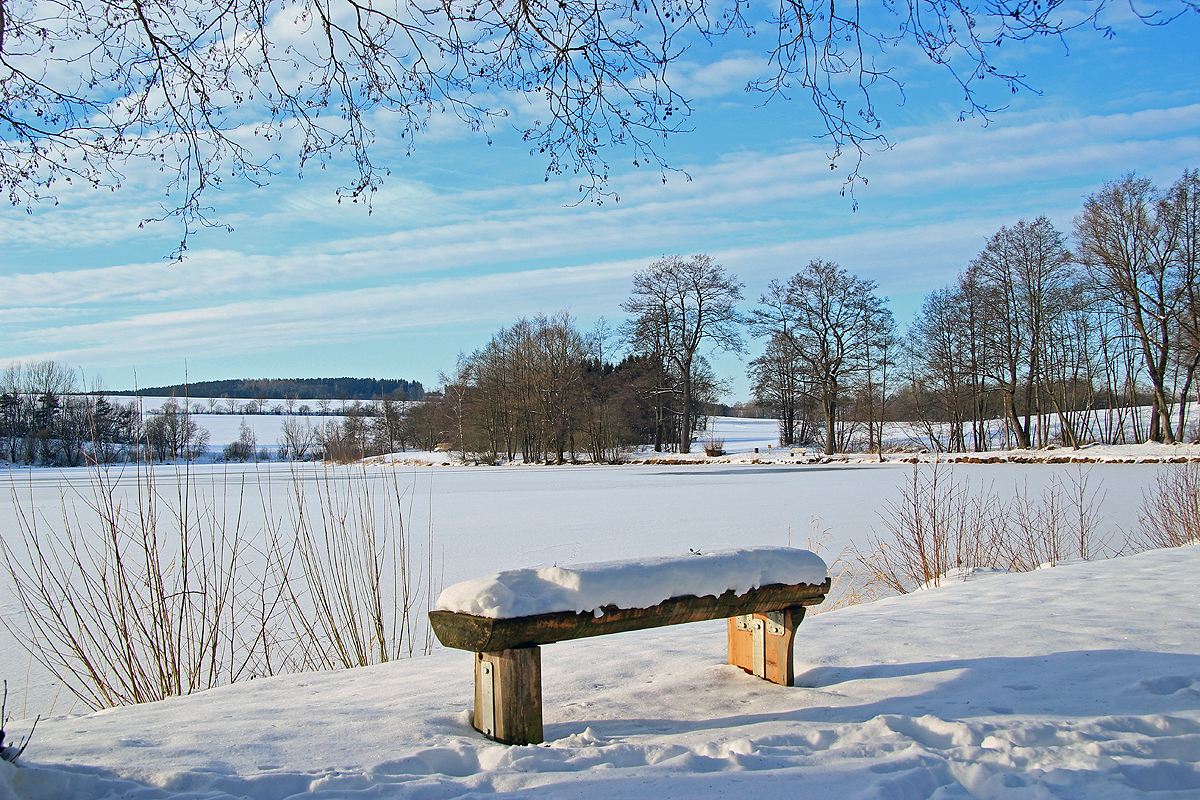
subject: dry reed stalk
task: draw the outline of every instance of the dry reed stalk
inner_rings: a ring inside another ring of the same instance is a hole
[[[870,568],[873,564],[851,545],[842,550],[836,559],[828,565],[831,587],[824,601],[818,606],[810,608],[808,612],[814,615],[875,600],[887,593]],[[810,520],[810,531],[806,548],[819,555],[832,538],[831,530],[822,526],[820,518],[814,514]],[[791,531],[789,526],[788,545],[791,546]]]
[[[808,613],[819,614],[849,606],[867,603],[891,594],[881,574],[881,566],[874,554],[864,554],[851,545],[843,549],[836,560],[829,565],[831,588],[825,600],[820,605],[810,609]]]
[[[32,506],[14,495],[20,537],[16,543],[2,540],[5,563],[25,613],[28,630],[9,630],[30,649],[31,654],[92,709],[155,700],[237,680],[251,661],[242,654],[235,605],[242,554],[241,493],[236,496],[233,520],[227,504],[199,503],[194,474],[188,469],[176,475],[174,501],[166,500],[149,465],[136,465],[137,493],[129,506],[116,493],[123,471],[99,467],[89,471],[89,491],[61,495],[61,525],[52,524]]]
[[[313,506],[307,499],[298,473],[294,472],[288,507],[296,545],[291,553],[278,552],[272,560],[299,559],[299,576],[288,581],[290,620],[297,635],[313,645],[306,653],[313,667],[352,667],[392,660],[416,653],[416,634],[423,616],[416,614],[428,584],[428,573],[414,567],[414,553],[403,510],[404,497],[394,472],[380,481],[387,496],[380,498],[377,483],[360,466],[341,479],[329,467],[316,477],[318,502]],[[431,649],[427,635],[421,652]]]
[[[316,481],[318,501],[310,508],[299,473],[293,470],[286,513],[277,513],[268,480],[256,480],[265,521],[259,531],[246,531],[246,475],[231,480],[229,471],[202,487],[189,464],[162,488],[149,464],[138,464],[132,472],[96,464],[89,473],[89,490],[60,496],[61,521],[51,522],[34,504],[32,482],[27,500],[12,483],[18,537],[0,539],[4,559],[28,627],[9,630],[50,673],[92,709],[156,700],[253,677],[322,667],[357,666],[415,654],[420,637],[422,653],[433,649],[428,630],[419,635],[434,560],[432,522],[427,536],[428,570],[414,569],[414,553],[403,521],[404,494],[396,477],[373,479],[363,470],[334,475],[328,468]],[[128,494],[119,490],[123,476],[135,481]]]
[[[996,566],[1018,572],[1031,571],[1045,565],[1054,565],[1068,559],[1090,559],[1107,551],[1109,542],[1096,536],[1100,521],[1099,507],[1105,497],[1099,488],[1090,489],[1090,472],[1081,469],[1064,482],[1055,476],[1038,499],[1030,498],[1026,484],[1017,492],[1009,518],[1009,529],[1005,538],[1005,553]]]

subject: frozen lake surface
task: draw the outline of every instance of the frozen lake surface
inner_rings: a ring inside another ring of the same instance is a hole
[[[367,474],[382,483],[396,476],[414,545],[422,549],[432,529],[435,589],[504,570],[678,554],[690,551],[763,545],[814,548],[830,563],[850,543],[865,547],[867,535],[881,529],[879,515],[912,475],[912,464],[891,463],[826,465],[730,464],[519,467],[515,468],[379,466],[367,467]],[[1052,482],[1087,476],[1091,488],[1101,490],[1101,530],[1116,548],[1136,525],[1143,489],[1153,484],[1165,466],[1156,464],[1019,465],[955,464],[952,475],[1005,496],[1020,490],[1035,498]],[[353,480],[355,468],[312,465],[259,464],[193,466],[194,482],[206,496],[243,497],[244,529],[252,530],[263,521],[261,495],[282,506],[295,484],[311,496],[329,476],[336,482]],[[12,469],[0,498],[0,530],[6,539],[16,535],[14,496],[24,509],[36,508],[45,525],[60,526],[63,497],[76,504],[92,490],[87,470]],[[11,708],[21,717],[75,706],[4,631],[0,666],[9,682]],[[19,611],[6,576],[0,589],[0,613],[9,624],[20,625]],[[177,467],[155,467],[159,491],[176,485]],[[137,485],[132,471],[126,471],[117,486],[131,494]]]

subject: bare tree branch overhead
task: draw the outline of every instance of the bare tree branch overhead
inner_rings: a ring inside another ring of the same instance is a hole
[[[631,148],[635,163],[666,171],[662,139],[687,127],[690,100],[672,87],[672,67],[695,44],[735,33],[746,35],[768,66],[748,87],[769,97],[800,97],[817,112],[812,133],[827,139],[832,167],[846,160],[846,186],[854,188],[865,149],[886,143],[875,97],[884,86],[902,89],[896,66],[914,48],[952,76],[964,116],[993,111],[977,90],[985,77],[1016,91],[1027,84],[1025,75],[997,65],[996,52],[1004,43],[1055,37],[1086,26],[1111,35],[1100,19],[1108,0],[919,0],[848,3],[777,0],[776,4],[690,0],[0,0],[0,185],[11,204],[27,208],[52,198],[60,181],[118,188],[138,162],[152,164],[166,176],[171,190],[162,214],[181,219],[185,233],[209,222],[204,195],[224,180],[262,182],[269,179],[277,154],[296,153],[301,169],[347,154],[355,164],[338,196],[366,202],[388,173],[371,158],[378,135],[411,142],[437,112],[451,113],[475,130],[507,116],[515,100],[534,101],[538,117],[518,124],[530,149],[551,175],[577,175],[584,199],[607,198],[611,147]],[[1198,0],[1173,0],[1168,9],[1134,10],[1147,24],[1164,24],[1182,13],[1200,11]]]

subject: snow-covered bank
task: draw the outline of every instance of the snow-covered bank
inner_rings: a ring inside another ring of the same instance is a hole
[[[708,798],[773,794],[847,798],[1200,797],[1200,546],[1017,574],[999,575],[812,617],[797,631],[797,688],[770,685],[725,665],[723,621],[560,643],[543,649],[546,746],[508,747],[487,741],[470,729],[471,654],[440,650],[429,657],[343,672],[273,677],[157,703],[42,721],[21,770],[0,764],[0,798],[248,798],[363,797],[444,798],[509,792],[524,797]]]
[[[657,452],[647,445],[626,450],[613,463],[627,465],[756,464],[859,464],[880,462],[880,455],[858,451],[825,455],[818,445],[779,446],[778,423],[772,419],[725,417],[712,417],[688,455],[669,451]],[[1169,445],[1154,443],[1115,445],[1093,443],[1076,450],[1059,444],[1040,449],[1020,450],[991,449],[987,451],[955,453],[929,449],[928,437],[922,437],[912,423],[892,422],[885,424],[883,460],[917,463],[945,462],[958,463],[1160,463],[1200,461],[1200,443],[1184,443]],[[284,426],[289,422],[313,432],[328,424],[340,424],[341,416],[293,415],[278,413],[207,413],[197,411],[190,417],[207,435],[207,443],[194,461],[204,464],[224,461],[224,449],[241,438],[243,427],[255,437],[255,457],[262,456],[264,461],[278,460],[285,441]],[[390,464],[410,466],[476,466],[488,463],[480,454],[465,454],[451,450],[405,450],[366,458],[366,465]],[[703,444],[711,439],[722,442],[723,456],[707,456]],[[573,457],[575,463],[588,463],[588,455],[576,452]],[[515,462],[501,461],[506,466],[525,466],[519,455]],[[304,458],[312,458],[316,448],[312,448]],[[1002,426],[1002,420],[990,423],[993,427]]]
[[[707,456],[701,449],[689,454],[635,450],[625,454],[616,465],[676,466],[738,464],[769,465],[859,465],[885,462],[921,464],[943,463],[956,464],[1146,464],[1200,462],[1200,444],[1175,444],[1145,443],[1136,445],[1089,445],[1078,450],[1057,447],[1037,450],[1000,450],[958,453],[915,452],[899,451],[880,454],[859,452],[828,455],[811,450],[772,447],[744,452],[728,452],[720,456]],[[367,465],[389,464],[411,466],[477,466],[479,462],[452,452],[407,451],[365,459]],[[519,461],[505,466],[523,466]]]
[[[445,586],[498,571],[760,545],[816,547],[831,561],[851,542],[861,547],[881,522],[880,512],[897,499],[913,472],[912,465],[894,462],[816,465],[555,466],[524,466],[517,468],[366,468],[371,479],[389,483],[394,475],[403,494],[407,527],[422,546],[427,530],[432,533],[435,563],[433,597]],[[1056,481],[1063,485],[1085,474],[1098,492],[1099,540],[1120,549],[1127,533],[1136,531],[1143,497],[1167,467],[1161,464],[1015,465],[960,464],[951,473],[977,494],[990,487],[1000,494],[1038,497]],[[238,508],[244,531],[254,535],[267,523],[264,496],[281,507],[297,488],[312,501],[327,477],[340,484],[363,472],[356,467],[275,464],[203,465],[191,468],[202,502]],[[87,469],[13,469],[0,493],[0,533],[8,542],[19,541],[17,515],[35,509],[46,532],[61,527],[63,497],[76,506],[93,491]],[[0,629],[0,675],[9,682],[9,711],[20,717],[82,709],[73,696],[34,662],[7,630]],[[6,574],[0,577],[0,616],[10,625],[22,629],[28,624]],[[122,502],[131,509],[137,502],[136,472],[126,468],[120,481]],[[182,467],[155,466],[157,486],[176,487]]]
[[[1102,463],[1175,463],[1200,460],[1200,444],[1188,443],[1172,444],[1146,443],[1130,445],[1089,444],[1077,450],[1061,446],[1027,450],[995,450],[960,453],[937,452],[922,448],[906,423],[888,423],[883,461],[917,463],[1025,464]],[[707,456],[701,443],[694,444],[692,453],[656,452],[646,447],[630,450],[622,456],[619,463],[634,465],[748,464],[814,464],[825,465],[878,463],[881,459],[879,454],[860,452],[825,455],[818,447],[781,447],[778,443],[778,425],[774,420],[713,417],[707,435],[723,442],[724,455]],[[393,463],[414,466],[459,466],[465,463],[460,453],[409,451],[368,459],[368,463]]]

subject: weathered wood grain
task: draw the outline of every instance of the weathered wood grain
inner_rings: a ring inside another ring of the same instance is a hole
[[[516,745],[538,744],[543,741],[540,647],[533,646],[510,649],[497,652],[477,652],[475,667],[475,702],[474,727],[486,736],[502,743]]]
[[[505,619],[495,619],[448,611],[429,612],[430,623],[439,641],[446,647],[477,652],[492,652],[594,636],[815,605],[822,601],[830,588],[830,579],[820,584],[773,584],[753,589],[739,596],[731,590],[719,596],[680,596],[646,608],[622,609],[612,606],[602,608],[599,618],[592,613],[563,612]]]
[[[805,611],[804,606],[777,611],[775,621],[779,627],[779,633],[772,632],[769,618],[758,613],[754,617],[760,626],[746,631],[739,627],[737,618],[729,618],[728,623],[728,663],[766,680],[784,686],[792,686],[794,682],[794,664],[793,645],[796,629],[803,620]],[[761,637],[763,652],[761,667],[757,664],[754,655],[756,637]]]

